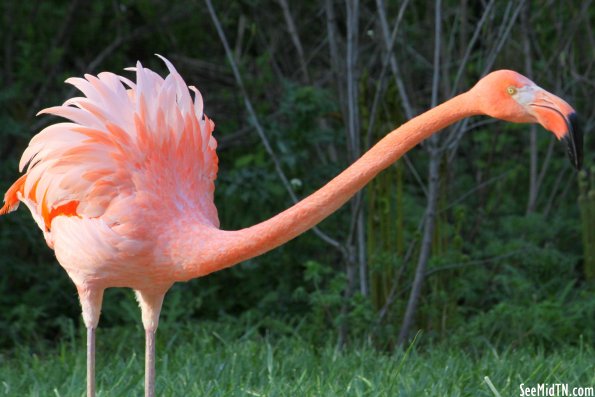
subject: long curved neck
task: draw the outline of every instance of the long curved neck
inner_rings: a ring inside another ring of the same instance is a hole
[[[449,125],[463,118],[480,113],[474,105],[471,94],[464,93],[412,119],[387,135],[353,164],[321,188],[293,206],[271,218],[248,228],[235,231],[212,230],[192,235],[185,234],[190,240],[189,244],[190,250],[197,250],[196,255],[186,252],[188,258],[185,262],[182,279],[195,278],[231,266],[274,249],[311,228],[335,211],[352,197],[380,172],[392,164],[404,154],[425,139]],[[201,240],[192,242],[194,238]]]

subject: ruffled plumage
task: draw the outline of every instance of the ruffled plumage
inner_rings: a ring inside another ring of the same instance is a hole
[[[214,183],[217,172],[216,142],[212,135],[214,123],[204,115],[202,96],[195,87],[187,85],[168,60],[160,56],[170,72],[165,79],[137,62],[136,67],[127,69],[136,72],[136,83],[124,77],[108,72],[65,80],[82,92],[84,96],[69,99],[62,105],[41,110],[40,114],[51,114],[71,120],[49,126],[32,138],[20,161],[20,170],[26,169],[26,175],[17,181],[5,196],[5,204],[0,213],[5,213],[16,209],[19,201],[25,202],[44,231],[49,233],[53,218],[60,215],[95,218],[109,215],[106,224],[121,222],[114,215],[121,206],[119,202],[151,200],[161,207],[196,210],[205,221],[218,226],[217,212],[213,203]],[[194,91],[194,100],[189,91]]]

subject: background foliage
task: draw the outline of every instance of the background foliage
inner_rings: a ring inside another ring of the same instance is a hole
[[[294,193],[302,198],[328,181],[388,131],[421,111],[469,87],[488,69],[511,68],[531,76],[541,86],[567,99],[580,113],[586,136],[586,167],[593,165],[593,86],[595,9],[590,1],[523,1],[363,2],[293,2],[261,0],[218,2],[214,5],[258,119],[275,153],[272,157],[257,134],[208,11],[201,1],[2,1],[0,24],[0,187],[5,190],[17,177],[18,159],[33,134],[55,120],[34,114],[75,94],[63,81],[68,77],[108,70],[118,72],[137,61],[164,74],[165,68],[154,53],[170,58],[188,83],[200,87],[208,114],[216,121],[220,163],[216,200],[223,229],[242,228],[267,218],[293,204],[273,162],[276,158]],[[341,345],[364,339],[385,350],[396,346],[420,254],[431,181],[427,170],[433,160],[437,166],[437,197],[429,260],[409,336],[423,329],[425,344],[442,341],[469,348],[533,344],[547,349],[563,345],[595,342],[595,300],[583,251],[595,243],[591,232],[595,211],[579,210],[577,177],[554,138],[539,129],[475,118],[416,149],[373,181],[360,197],[323,222],[319,230],[338,244],[338,250],[312,231],[266,255],[205,278],[175,286],[165,299],[162,327],[221,319],[260,333],[296,334],[314,343],[324,343],[331,336]],[[26,209],[0,219],[0,348],[10,349],[17,345],[42,345],[69,335],[81,324],[75,289],[55,260]],[[106,293],[101,327],[140,325],[140,314],[129,290],[111,290]],[[595,202],[587,171],[583,184],[583,202]],[[399,24],[390,53],[387,39],[397,20]]]

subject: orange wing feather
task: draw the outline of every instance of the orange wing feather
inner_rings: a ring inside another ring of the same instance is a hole
[[[216,141],[212,136],[214,125],[203,113],[202,97],[195,87],[188,87],[168,60],[163,59],[170,73],[165,79],[138,63],[132,70],[136,72],[136,83],[111,73],[100,73],[97,77],[88,75],[83,78],[73,78],[66,80],[81,91],[84,96],[69,99],[61,106],[52,107],[39,112],[63,117],[71,121],[51,125],[33,137],[20,162],[20,170],[26,169],[26,174],[17,180],[5,195],[5,204],[0,210],[0,215],[15,210],[21,200],[30,208],[39,226],[46,232],[50,231],[52,220],[60,215],[93,218],[101,217],[110,208],[121,208],[113,201],[134,198],[159,202],[171,200],[169,207],[180,208],[189,205],[202,214],[209,223],[218,225],[218,217],[213,201],[214,181],[217,171]],[[119,210],[124,214],[110,213],[107,217],[111,223],[121,225],[121,216],[126,217],[126,211]],[[193,100],[190,91],[195,93]]]
[[[23,194],[23,190],[27,175],[22,175],[8,190],[5,195],[4,200],[4,206],[0,210],[0,215],[4,215],[17,209],[19,202],[18,193]]]

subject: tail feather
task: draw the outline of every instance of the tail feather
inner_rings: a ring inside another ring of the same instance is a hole
[[[23,190],[27,175],[23,175],[9,188],[4,197],[4,204],[2,208],[0,208],[0,215],[4,215],[17,209],[19,205],[19,193],[23,194]]]

